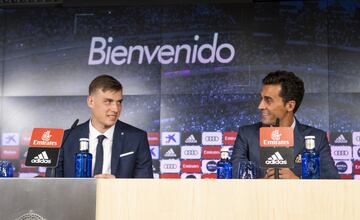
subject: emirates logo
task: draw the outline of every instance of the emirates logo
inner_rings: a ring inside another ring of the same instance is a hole
[[[271,134],[271,139],[274,141],[280,141],[281,137],[282,134],[278,131],[280,130],[274,130]]]
[[[48,142],[52,136],[50,133],[50,130],[47,130],[47,131],[43,133],[42,138],[41,136],[42,141]]]

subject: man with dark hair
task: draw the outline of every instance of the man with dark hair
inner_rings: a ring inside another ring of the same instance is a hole
[[[74,177],[74,163],[75,155],[79,150],[79,138],[89,138],[89,152],[93,155],[92,172],[93,176],[97,178],[153,178],[152,165],[152,161],[146,132],[118,120],[121,112],[123,99],[122,86],[116,79],[108,75],[102,75],[95,78],[89,86],[89,95],[86,102],[91,110],[91,119],[75,128],[70,134],[61,150],[58,167],[55,172],[56,177]],[[64,136],[68,134],[69,130],[66,130]]]
[[[330,179],[339,177],[338,173],[331,156],[329,144],[325,132],[321,130],[305,125],[299,123],[295,117],[294,114],[298,109],[302,101],[305,91],[303,81],[292,72],[282,71],[276,71],[268,74],[262,81],[261,99],[258,108],[261,112],[261,123],[240,127],[238,133],[234,146],[231,160],[234,167],[232,176],[237,177],[239,162],[245,160],[253,161],[257,166],[257,178],[265,178],[272,179],[275,175],[274,169],[270,168],[266,170],[259,168],[259,156],[260,152],[259,141],[259,129],[263,126],[272,126],[277,124],[281,127],[292,127],[294,130],[294,157],[298,159],[305,147],[304,141],[304,137],[310,135],[315,136],[315,149],[320,153],[320,178],[325,178]],[[301,175],[301,165],[300,161],[295,161],[295,165],[294,169],[283,168],[279,170],[279,179],[299,179]]]

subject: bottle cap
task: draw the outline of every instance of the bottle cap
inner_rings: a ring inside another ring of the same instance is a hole
[[[89,139],[87,138],[81,138],[79,139],[80,143],[80,151],[84,151],[89,149]]]
[[[305,148],[309,150],[311,150],[315,148],[315,136],[305,136]]]
[[[229,157],[229,149],[226,147],[222,147],[220,151],[221,151],[221,159],[228,159]]]
[[[223,152],[229,152],[229,148],[227,147],[222,147],[220,151]]]

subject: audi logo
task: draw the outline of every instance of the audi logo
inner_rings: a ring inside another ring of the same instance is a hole
[[[336,150],[338,151],[334,151],[334,155],[339,156],[345,156],[349,155],[349,152],[345,150]]]
[[[219,137],[215,136],[206,136],[205,139],[206,141],[213,142],[219,141]]]
[[[196,150],[185,150],[184,153],[184,155],[191,156],[193,156],[198,155],[198,151]]]
[[[176,169],[177,167],[177,165],[175,164],[165,164],[163,165],[164,169]]]

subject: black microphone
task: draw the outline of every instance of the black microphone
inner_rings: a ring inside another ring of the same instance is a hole
[[[76,119],[70,128],[69,131],[63,140],[61,145],[60,147],[60,151],[61,149],[69,136],[74,128],[76,127],[79,121],[79,119]],[[55,167],[51,168],[50,169],[50,173],[49,177],[55,177],[55,170],[57,166],[54,168]],[[60,153],[58,155],[57,162],[57,164],[59,159]]]
[[[79,121],[79,119],[76,119],[70,128],[69,131],[66,136],[63,140],[63,141],[60,148],[62,148],[67,139],[72,131],[77,125]]]
[[[274,168],[274,171],[275,179],[279,179],[279,169],[278,168]],[[278,118],[276,118],[275,126],[273,127],[279,127],[280,125],[280,119]]]
[[[279,127],[280,125],[280,119],[278,118],[276,118],[276,121],[274,127]]]

